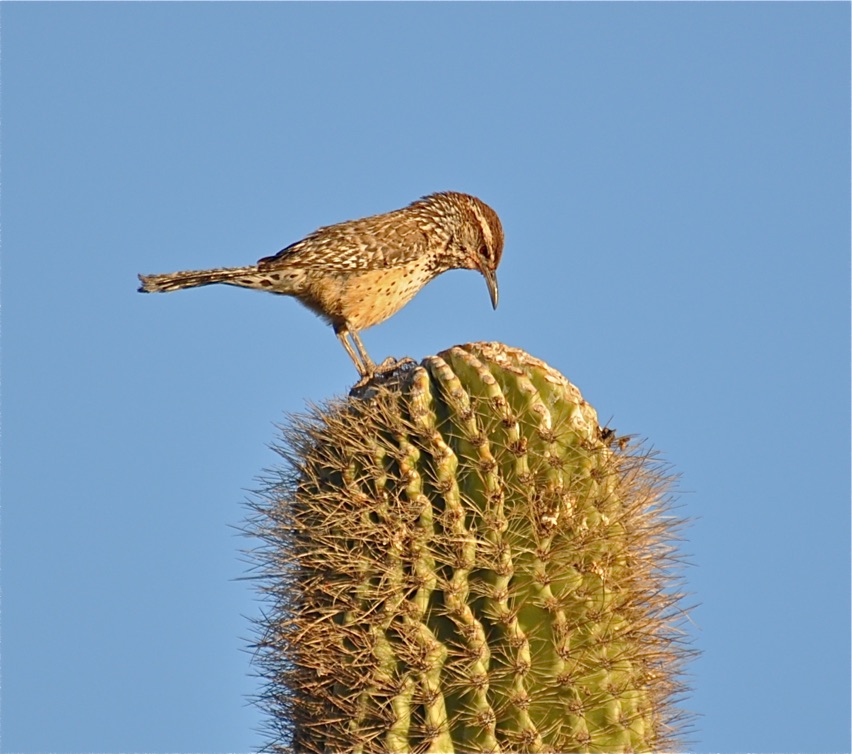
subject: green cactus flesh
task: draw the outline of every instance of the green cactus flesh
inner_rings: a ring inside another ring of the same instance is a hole
[[[642,447],[613,442],[577,389],[554,370],[523,352],[499,344],[481,343],[451,348],[364,395],[328,406],[285,427],[283,454],[291,464],[268,480],[252,530],[264,539],[262,584],[273,605],[260,623],[259,662],[268,684],[260,698],[271,713],[272,749],[320,752],[612,752],[657,751],[680,744],[684,717],[677,707],[681,668],[689,653],[682,640],[673,539],[680,522],[667,513],[669,477]]]

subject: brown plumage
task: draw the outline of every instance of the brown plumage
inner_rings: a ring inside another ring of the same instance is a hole
[[[162,292],[219,283],[291,295],[328,321],[364,379],[378,371],[359,338],[359,331],[380,323],[398,311],[430,280],[449,269],[477,269],[485,278],[494,308],[499,300],[496,272],[502,254],[504,238],[498,214],[476,197],[456,192],[435,193],[396,211],[320,228],[303,239],[252,266],[140,276],[140,292]],[[356,348],[347,340],[350,335]]]

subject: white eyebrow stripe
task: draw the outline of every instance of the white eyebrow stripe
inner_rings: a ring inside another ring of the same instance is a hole
[[[493,249],[493,235],[490,226],[485,217],[476,203],[472,203],[471,205],[482,229],[488,249]]]

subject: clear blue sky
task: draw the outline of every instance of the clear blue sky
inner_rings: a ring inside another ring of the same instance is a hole
[[[696,602],[690,708],[698,714],[694,749],[701,752],[849,752],[849,475],[850,7],[849,3],[461,4],[2,4],[2,747],[9,752],[246,752],[261,746],[261,715],[247,700],[259,687],[246,649],[259,608],[241,551],[252,544],[236,533],[248,513],[242,505],[262,469],[277,461],[268,447],[284,414],[346,391],[357,375],[330,330],[293,300],[223,287],[158,296],[136,294],[136,273],[252,263],[321,225],[395,208],[431,191],[450,189],[478,194],[501,214],[506,232],[499,310],[493,313],[482,278],[464,271],[434,281],[402,313],[364,335],[372,356],[423,356],[469,340],[498,340],[524,348],[564,372],[618,431],[647,437],[681,473],[683,513],[697,519],[688,532],[688,584]]]

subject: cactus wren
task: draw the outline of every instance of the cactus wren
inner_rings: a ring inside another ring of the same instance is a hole
[[[404,306],[429,280],[450,269],[476,269],[484,276],[494,309],[498,301],[497,269],[505,240],[498,215],[486,204],[473,196],[452,191],[429,195],[400,210],[323,227],[272,256],[260,259],[256,265],[146,276],[140,275],[140,292],[163,292],[218,283],[257,289],[292,296],[329,322],[364,380],[396,365],[392,358],[377,367],[368,356],[358,332],[386,320]]]

